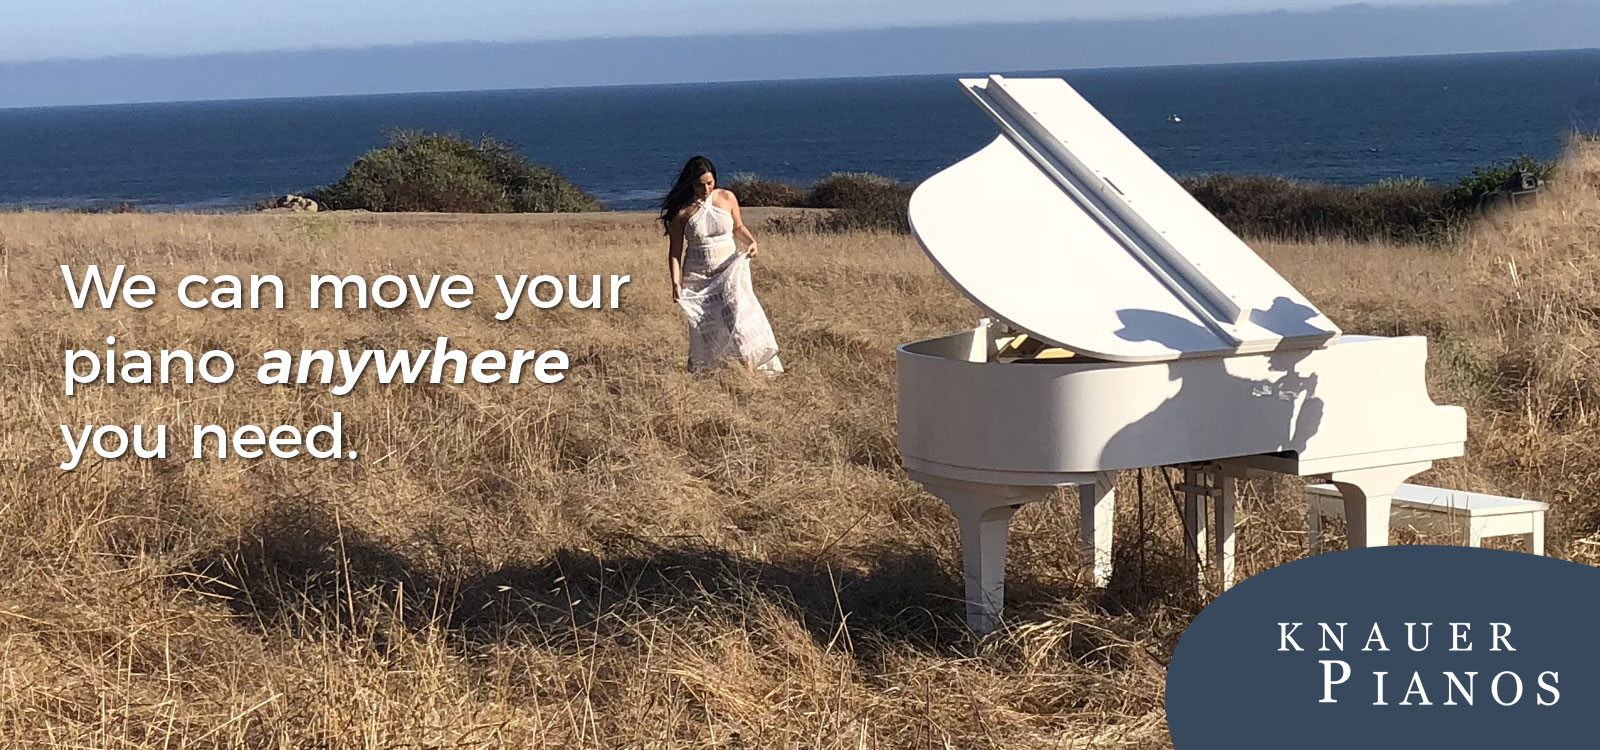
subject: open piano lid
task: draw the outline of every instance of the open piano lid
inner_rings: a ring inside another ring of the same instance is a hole
[[[963,88],[998,121],[1004,133],[982,150],[923,182],[910,200],[912,230],[930,258],[961,291],[994,316],[1049,343],[1082,355],[1116,361],[1145,362],[1200,356],[1321,347],[1339,335],[1340,330],[1062,79],[1007,79],[962,79]]]

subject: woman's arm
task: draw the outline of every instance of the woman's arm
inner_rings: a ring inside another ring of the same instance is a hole
[[[669,279],[674,302],[678,301],[681,293],[682,265],[684,254],[684,226],[681,218],[675,218],[669,229],[669,250],[667,260]]]
[[[726,191],[731,204],[730,213],[734,223],[733,233],[736,238],[746,242],[746,253],[753,258],[758,254],[757,242],[742,220],[740,209],[737,198],[731,191]]]

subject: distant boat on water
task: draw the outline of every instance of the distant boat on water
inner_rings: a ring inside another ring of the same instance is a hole
[[[1167,120],[1172,123],[1182,123],[1182,118],[1175,114],[1170,114]]]

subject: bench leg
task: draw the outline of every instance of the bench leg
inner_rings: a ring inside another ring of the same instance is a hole
[[[1220,590],[1226,590],[1233,582],[1235,542],[1235,520],[1238,480],[1244,476],[1244,469],[1224,465],[1204,464],[1184,467],[1184,481],[1180,488],[1185,495],[1184,510],[1185,539],[1187,551],[1197,563],[1197,580],[1203,582],[1209,570],[1217,570]],[[1210,524],[1210,544],[1207,548],[1207,528]]]
[[[1307,522],[1308,530],[1308,551],[1310,555],[1322,554],[1323,550],[1323,517],[1320,497],[1310,496],[1308,502]]]
[[[1339,489],[1344,503],[1348,544],[1351,549],[1388,545],[1389,518],[1392,495],[1405,480],[1431,466],[1431,462],[1416,463],[1339,472],[1331,474],[1332,483]]]
[[[1533,514],[1532,521],[1532,526],[1533,530],[1529,535],[1529,542],[1530,552],[1535,555],[1543,556],[1545,552],[1544,513],[1541,511]]]
[[[1080,512],[1080,545],[1084,560],[1091,565],[1095,585],[1102,588],[1108,584],[1112,571],[1112,554],[1116,475],[1112,473],[1097,474],[1095,483],[1079,486]]]

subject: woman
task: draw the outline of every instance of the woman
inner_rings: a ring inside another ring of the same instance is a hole
[[[703,156],[695,156],[686,163],[672,188],[661,204],[660,220],[669,239],[668,268],[673,298],[686,312],[690,328],[689,371],[701,372],[730,359],[771,376],[783,372],[774,335],[751,284],[750,261],[759,252],[755,239],[742,221],[737,200],[731,192],[716,187],[717,174],[714,165]],[[747,246],[743,254],[738,250],[735,237]]]

